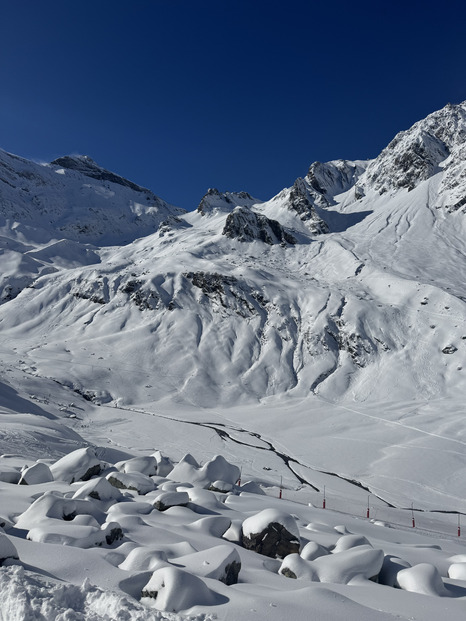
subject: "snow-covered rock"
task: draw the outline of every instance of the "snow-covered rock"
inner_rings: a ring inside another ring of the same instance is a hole
[[[433,564],[427,563],[421,563],[399,571],[397,575],[397,580],[401,589],[412,592],[435,596],[441,596],[445,597],[450,595],[443,582],[438,570]]]
[[[139,472],[147,476],[157,475],[157,459],[153,456],[142,456],[140,457],[136,457],[129,460],[124,461],[116,463],[115,466],[120,472],[127,473]]]
[[[398,581],[398,573],[402,570],[411,567],[410,563],[400,558],[390,555],[385,555],[382,567],[379,574],[379,583],[387,586],[400,588]]]
[[[115,472],[111,472],[105,476],[110,484],[118,489],[129,490],[135,491],[139,494],[144,495],[154,490],[155,488],[155,482],[148,476],[139,472],[135,471],[130,473]]]
[[[18,553],[15,546],[5,533],[0,530],[0,567],[7,559],[19,559]]]
[[[21,478],[19,482],[20,485],[32,485],[49,482],[54,480],[54,477],[48,465],[40,462],[39,462],[27,468],[21,472]]]
[[[242,543],[244,547],[269,557],[276,558],[283,558],[293,553],[299,553],[300,547],[300,539],[299,530],[295,519],[290,515],[276,509],[265,509],[259,513],[246,519],[242,525]]]
[[[207,587],[203,580],[177,567],[164,567],[155,571],[148,583],[144,586],[141,596],[143,602],[147,605],[162,611],[173,612],[179,612],[190,608],[194,606],[208,606],[219,602],[222,598]]]
[[[311,561],[321,556],[325,556],[325,555],[329,554],[329,550],[323,546],[315,542],[311,541],[304,546],[300,553],[301,557],[305,560]]]
[[[237,584],[241,566],[241,562],[239,554],[236,548],[231,545],[224,544],[174,559],[174,563],[181,566],[189,572],[201,577],[215,579],[227,585]]]
[[[338,539],[333,549],[332,548],[332,553],[337,553],[354,548],[360,546],[368,546],[372,547],[367,538],[362,535],[348,534],[344,535]]]
[[[97,457],[93,448],[88,447],[86,448],[78,449],[66,455],[50,466],[51,471],[55,480],[65,481],[71,483],[77,481],[86,481],[100,473],[102,469],[102,463]]]
[[[171,507],[180,506],[187,506],[189,500],[189,496],[187,492],[183,491],[177,492],[164,492],[157,496],[154,501],[154,507],[159,511],[165,511]]]
[[[466,581],[466,562],[461,562],[457,563],[452,563],[448,569],[448,576],[452,579]]]
[[[235,465],[229,463],[223,456],[219,455],[215,456],[201,467],[191,455],[187,453],[167,476],[170,480],[177,481],[181,483],[191,483],[197,486],[208,487],[217,480],[221,480],[234,485],[240,476],[240,469]]]
[[[83,484],[73,495],[73,499],[84,499],[89,498],[101,501],[118,501],[122,499],[122,493],[104,477],[99,477],[91,480]]]
[[[382,566],[384,558],[384,552],[380,549],[373,549],[367,546],[359,546],[349,550],[320,557],[311,562],[321,582],[330,582],[340,584],[347,584],[356,578],[370,580],[370,579],[377,580],[378,575]]]
[[[284,558],[278,573],[288,578],[295,579],[304,580],[312,582],[318,582],[319,578],[318,574],[312,563],[301,557],[298,553],[293,553]]]

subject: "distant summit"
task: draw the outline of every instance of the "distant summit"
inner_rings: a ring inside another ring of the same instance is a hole
[[[107,181],[118,184],[138,192],[148,192],[150,191],[116,174],[101,167],[90,157],[86,155],[71,155],[58,158],[50,163],[70,170],[74,170],[89,177],[102,181]]]

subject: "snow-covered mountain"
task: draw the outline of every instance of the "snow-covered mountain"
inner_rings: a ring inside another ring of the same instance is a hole
[[[43,353],[68,349],[70,362],[85,342],[97,357],[101,341],[107,340],[117,352],[124,351],[124,362],[156,378],[156,389],[143,390],[145,380],[120,382],[107,398],[126,404],[162,398],[175,390],[178,398],[203,406],[226,405],[285,393],[304,397],[315,392],[333,400],[348,397],[360,400],[389,398],[395,385],[403,398],[441,397],[464,386],[463,374],[457,370],[465,364],[464,313],[464,219],[460,203],[466,195],[464,168],[465,104],[445,107],[396,137],[374,161],[314,163],[306,176],[264,203],[245,193],[208,191],[195,212],[183,213],[142,188],[103,169],[86,157],[65,157],[43,166],[3,153],[1,199],[3,260],[1,317],[4,332],[37,340]],[[101,390],[98,382],[82,370],[70,380],[83,389]],[[111,377],[120,357],[112,352]],[[70,376],[64,364],[61,381]]]
[[[269,200],[261,201],[244,192],[208,191],[195,211],[185,213],[131,182],[102,168],[86,156],[68,156],[43,166],[5,153],[1,153],[0,198],[2,258],[0,324],[7,342],[22,344],[31,368],[98,401],[126,406],[170,399],[200,407],[228,407],[282,396],[350,403],[399,402],[450,398],[465,389],[466,340],[464,283],[466,279],[464,199],[466,195],[465,157],[466,107],[464,103],[434,113],[399,134],[374,161],[338,161],[311,164],[308,174]]]
[[[0,526],[0,565],[21,562],[26,569],[0,568],[0,612],[14,620],[35,618],[40,606],[50,620],[69,613],[85,620],[117,618],[148,619],[180,618],[161,611],[193,609],[197,619],[210,619],[209,611],[245,618],[309,618],[305,598],[318,599],[316,618],[332,618],[369,619],[407,618],[424,605],[424,592],[436,597],[424,619],[434,621],[443,609],[442,597],[465,598],[463,541],[429,545],[429,539],[456,536],[456,512],[466,512],[464,484],[466,473],[464,407],[466,356],[466,103],[449,105],[397,135],[376,159],[311,164],[308,173],[267,201],[245,193],[208,190],[196,210],[187,213],[83,156],[66,156],[44,166],[0,151]],[[245,525],[260,512],[283,509],[278,526],[289,524],[304,548],[280,561],[264,560],[239,541]],[[406,529],[411,502],[424,520],[425,535],[384,528]],[[238,561],[237,545],[244,566],[241,585],[218,584]],[[360,522],[370,495],[372,524]],[[243,489],[234,485],[238,473],[254,482]],[[462,618],[461,600],[450,607],[452,618]],[[382,589],[398,584],[405,590],[395,597]],[[46,578],[66,581],[66,587],[45,585]],[[271,499],[282,486],[288,503]],[[321,514],[325,489],[332,511]],[[162,499],[178,504],[159,514]],[[205,558],[216,567],[206,573]],[[149,611],[163,588],[154,613]],[[270,601],[271,589],[282,594]],[[380,587],[367,580],[378,576]]]

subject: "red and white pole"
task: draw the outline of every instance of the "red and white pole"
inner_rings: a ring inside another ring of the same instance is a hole
[[[415,528],[415,520],[413,506],[413,502],[411,507],[412,515],[412,527]]]
[[[367,511],[366,516],[368,520],[370,517],[370,496],[368,496],[367,505]]]
[[[458,537],[461,537],[461,532],[460,519],[460,515],[458,512],[458,527],[457,531]]]

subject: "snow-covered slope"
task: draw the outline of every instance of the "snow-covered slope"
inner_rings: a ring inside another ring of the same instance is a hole
[[[65,157],[43,166],[0,151],[0,442],[1,520],[8,532],[0,540],[7,564],[23,563],[26,573],[7,567],[0,571],[0,611],[13,619],[51,618],[107,619],[105,605],[129,619],[177,618],[138,603],[163,584],[181,585],[184,605],[200,618],[285,618],[310,618],[306,599],[318,600],[316,618],[381,619],[412,616],[422,606],[428,621],[438,618],[446,598],[465,598],[463,543],[442,542],[441,553],[416,535],[378,533],[382,524],[406,528],[415,514],[404,510],[412,504],[430,537],[455,537],[459,516],[437,511],[466,512],[463,481],[466,475],[464,405],[466,357],[466,107],[465,103],[438,111],[397,136],[375,160],[312,163],[307,175],[264,203],[244,192],[207,191],[196,211],[186,213],[83,156]],[[226,541],[239,546],[239,524],[263,509],[275,509],[280,480],[288,499],[285,512],[296,516],[300,537],[312,546],[283,562],[262,561],[240,545],[243,586],[222,586],[198,568],[201,550],[219,570],[237,558],[217,532],[229,517],[234,518]],[[367,580],[380,572],[381,551],[401,558],[388,561],[383,580],[397,579],[403,590],[395,597]],[[75,448],[91,481],[79,490],[69,461],[54,463]],[[197,487],[211,470],[219,473],[212,487],[230,489],[227,503]],[[231,478],[237,469],[253,482],[240,497]],[[360,524],[369,496],[377,524]],[[166,612],[176,596],[169,586],[157,604]],[[345,532],[341,525],[350,528],[354,553],[336,541]],[[233,463],[232,469],[208,465],[217,452]],[[135,488],[123,499],[107,479]],[[176,550],[154,546],[153,528]],[[312,556],[324,547],[340,560],[334,562]],[[347,515],[321,513],[324,491],[332,508]],[[160,516],[155,504],[163,501],[177,504]],[[461,618],[461,601],[452,602],[450,618]],[[96,480],[98,463],[105,462],[106,480]],[[73,533],[61,518],[76,513]],[[116,521],[127,539],[108,543],[117,532]],[[46,584],[46,577],[68,582],[67,587]],[[182,456],[187,451],[197,454],[203,465]],[[89,567],[95,587],[83,582]],[[81,549],[100,542],[101,551]],[[172,462],[182,460],[169,478]],[[13,602],[21,591],[21,608]],[[281,594],[270,600],[270,588]]]
[[[16,364],[82,393],[97,402],[126,407],[170,400],[199,407],[228,407],[282,398],[365,407],[380,403],[401,404],[455,399],[466,387],[465,262],[465,218],[460,203],[466,195],[464,169],[465,104],[450,105],[398,135],[373,162],[339,160],[311,165],[308,174],[267,202],[258,201],[245,192],[208,191],[195,212],[185,213],[156,198],[152,193],[99,167],[88,157],[64,157],[45,167],[4,153],[0,207],[2,222],[2,300],[0,317],[4,346],[18,348]],[[429,432],[442,436],[437,426],[449,425],[448,410],[432,420]],[[372,446],[366,461],[377,463],[380,451]],[[362,478],[359,461],[356,471],[345,465],[345,474]],[[376,475],[365,471],[365,483]],[[319,465],[329,467],[327,457]]]

